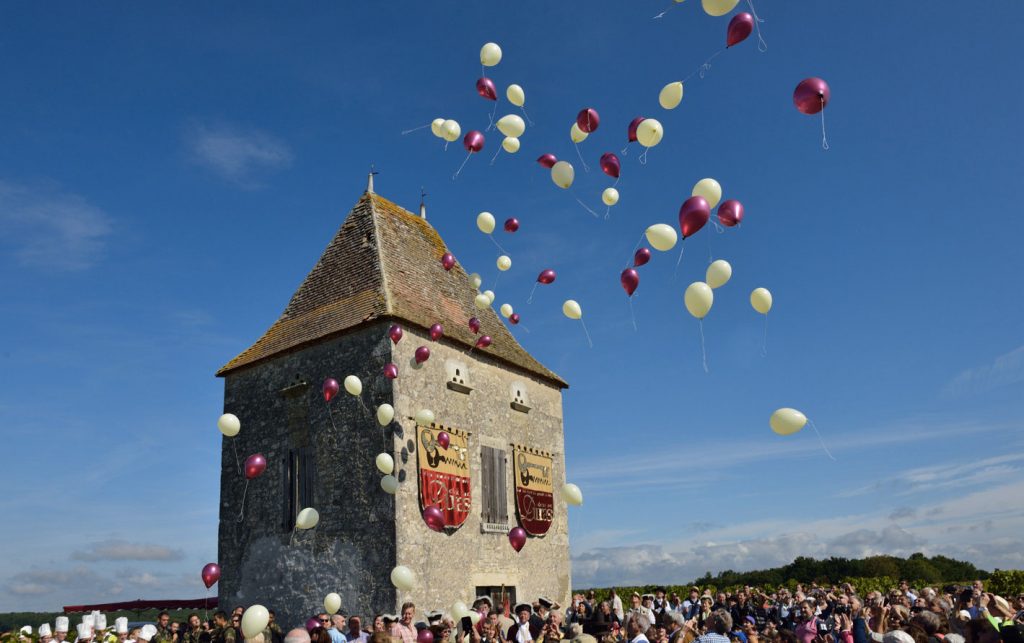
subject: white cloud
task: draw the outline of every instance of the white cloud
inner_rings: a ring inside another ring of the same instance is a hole
[[[91,267],[101,258],[106,246],[106,241],[112,230],[111,218],[102,210],[90,204],[81,196],[63,192],[54,186],[30,187],[0,180],[0,248],[6,245],[13,249],[13,254],[22,265],[61,271],[78,271]]]
[[[264,173],[289,167],[293,159],[292,152],[286,143],[264,132],[253,130],[244,130],[228,125],[209,126],[197,124],[187,133],[187,142],[195,161],[226,179],[246,187],[256,187],[256,177]]]
[[[1024,345],[995,358],[992,363],[968,369],[960,373],[949,382],[944,389],[946,394],[953,396],[984,392],[1015,383],[1024,382]]]
[[[117,540],[109,540],[90,544],[87,550],[74,551],[71,555],[71,559],[86,561],[113,560],[167,561],[180,560],[184,552],[160,545],[141,543],[134,543]]]

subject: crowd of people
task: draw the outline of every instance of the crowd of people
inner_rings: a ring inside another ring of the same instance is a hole
[[[747,587],[731,592],[713,592],[693,586],[685,597],[661,589],[649,594],[632,593],[625,604],[613,589],[606,600],[597,601],[594,593],[576,594],[565,608],[545,596],[529,603],[495,605],[490,597],[480,596],[457,619],[440,611],[428,611],[419,618],[415,603],[403,603],[399,614],[380,614],[364,619],[358,615],[320,613],[287,633],[277,624],[272,609],[265,631],[243,641],[241,626],[244,607],[236,607],[230,615],[218,610],[208,622],[191,613],[185,623],[171,622],[167,611],[160,614],[156,623],[130,629],[126,618],[118,618],[109,629],[103,613],[85,615],[70,638],[68,617],[58,617],[54,625],[42,624],[35,638],[29,625],[22,629],[21,637],[44,643],[552,643],[572,643],[1024,643],[1024,594],[1008,599],[985,591],[982,581],[975,581],[971,587],[912,588],[905,581],[886,593],[874,591],[859,594],[849,583],[839,587],[797,586],[794,592],[784,588],[773,591]]]

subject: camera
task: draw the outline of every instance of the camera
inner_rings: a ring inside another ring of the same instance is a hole
[[[832,632],[835,627],[835,620],[831,617],[827,619],[819,619],[817,622],[817,629],[818,633],[824,635]]]
[[[850,615],[850,605],[838,604],[833,608],[833,614],[838,615]]]

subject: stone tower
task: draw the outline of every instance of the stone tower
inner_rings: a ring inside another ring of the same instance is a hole
[[[567,515],[558,493],[565,480],[561,392],[568,385],[522,349],[491,307],[480,312],[472,304],[477,293],[459,264],[446,272],[439,261],[447,246],[426,220],[373,193],[372,181],[276,322],[257,341],[216,373],[225,379],[224,411],[237,415],[243,424],[239,436],[223,439],[219,530],[220,604],[223,608],[260,603],[276,610],[282,626],[299,624],[322,608],[324,595],[339,592],[345,613],[367,616],[392,611],[404,600],[414,600],[419,608],[448,610],[455,601],[471,602],[479,593],[506,594],[511,601],[548,596],[565,604],[570,588]],[[354,374],[364,383],[360,397],[342,391],[328,405],[323,398],[320,384],[330,376],[340,381]],[[382,490],[374,458],[383,451],[392,455],[400,485],[394,497]],[[267,471],[247,484],[238,464],[253,453],[265,455]],[[389,574],[396,564],[408,566],[418,577],[414,590],[396,591]],[[316,508],[321,518],[315,530],[294,531],[295,516],[304,506]],[[443,508],[447,526],[441,533],[429,530],[421,516],[424,506]],[[519,554],[506,539],[510,528],[521,525],[533,535]],[[382,428],[374,410],[385,402],[395,407],[395,421]],[[436,418],[431,426],[418,426],[414,418],[419,409],[430,409]],[[395,346],[387,334],[392,323],[404,328],[404,338]],[[413,354],[420,345],[431,349],[429,361],[417,366]],[[381,374],[386,363],[397,364],[399,377],[391,381]],[[443,324],[444,338],[432,342],[428,329],[435,323]],[[474,347],[481,334],[494,339],[486,349]],[[437,444],[440,430],[451,436],[447,449]],[[468,327],[470,317],[480,318],[479,335]]]

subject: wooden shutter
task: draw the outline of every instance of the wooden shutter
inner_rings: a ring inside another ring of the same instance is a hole
[[[493,515],[493,506],[491,501],[490,492],[493,485],[492,481],[493,459],[491,452],[494,450],[491,447],[481,446],[481,493],[482,521],[485,523],[491,523],[495,522]]]
[[[493,449],[495,458],[494,469],[494,478],[495,506],[496,518],[495,522],[504,523],[508,523],[507,493],[506,484],[507,484],[506,457],[506,453],[504,449]]]
[[[297,512],[306,507],[311,507],[316,505],[315,494],[317,475],[317,470],[315,452],[312,447],[307,447],[302,449],[300,453],[299,476],[299,505],[296,510]]]
[[[291,531],[294,527],[294,521],[297,510],[295,507],[297,501],[296,492],[296,451],[290,450],[287,455],[282,461],[283,474],[282,477],[283,482],[282,503],[283,512],[282,521],[282,527],[284,531]]]

